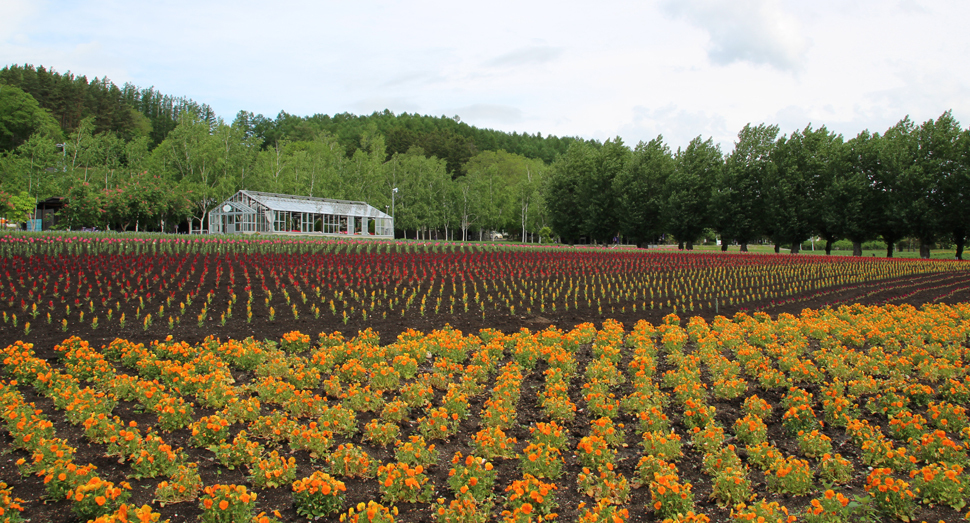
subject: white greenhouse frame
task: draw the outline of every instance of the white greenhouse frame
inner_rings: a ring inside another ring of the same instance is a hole
[[[393,217],[363,202],[241,190],[209,212],[209,233],[248,234],[258,233],[338,236],[342,237],[351,236],[394,239]]]

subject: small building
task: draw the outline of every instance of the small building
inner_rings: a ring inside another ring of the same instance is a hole
[[[52,197],[37,203],[35,219],[32,223],[28,223],[28,230],[49,230],[58,224],[58,212],[66,206],[67,200],[63,197]]]
[[[209,212],[209,233],[237,233],[294,234],[348,236],[362,236],[378,238],[394,238],[393,218],[364,202],[241,190]]]

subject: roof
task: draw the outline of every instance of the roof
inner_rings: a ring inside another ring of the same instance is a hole
[[[330,199],[314,197],[261,192],[255,191],[241,190],[240,192],[271,210],[280,211],[353,216],[363,216],[377,218],[390,218],[390,216],[365,202]]]

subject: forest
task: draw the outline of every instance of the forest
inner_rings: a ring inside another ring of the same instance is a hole
[[[905,117],[884,132],[864,130],[850,139],[813,124],[784,135],[776,124],[748,124],[739,132],[732,151],[723,151],[711,139],[700,136],[676,150],[661,137],[630,147],[618,137],[602,142],[578,138],[509,133],[471,126],[456,117],[378,112],[364,116],[349,114],[295,116],[282,111],[274,118],[241,111],[228,123],[204,104],[128,84],[119,88],[107,78],[93,79],[29,65],[11,65],[0,70],[0,212],[13,221],[25,221],[37,201],[52,197],[67,197],[61,223],[66,227],[96,227],[100,229],[174,231],[204,230],[207,211],[239,189],[365,201],[378,208],[390,208],[393,188],[397,237],[481,240],[498,231],[522,241],[649,244],[672,241],[689,250],[700,238],[720,238],[722,247],[764,242],[796,252],[810,237],[825,242],[827,252],[836,240],[850,240],[857,255],[865,241],[885,241],[888,257],[902,239],[916,239],[924,257],[940,245],[955,246],[960,259],[970,224],[964,203],[970,191],[970,135],[949,111],[919,124]]]

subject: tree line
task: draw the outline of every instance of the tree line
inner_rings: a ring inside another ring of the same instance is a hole
[[[545,226],[540,194],[547,163],[500,150],[479,152],[465,161],[458,176],[450,173],[445,159],[427,155],[420,146],[412,146],[405,152],[389,153],[384,135],[364,130],[351,154],[347,154],[337,136],[322,131],[311,140],[292,140],[283,135],[264,149],[260,139],[238,120],[230,124],[217,118],[213,123],[193,112],[183,112],[173,130],[153,149],[147,136],[127,141],[110,131],[98,132],[93,116],[83,120],[76,130],[60,138],[36,131],[14,149],[0,156],[0,194],[28,194],[28,204],[53,196],[66,196],[68,204],[59,217],[66,226],[109,228],[115,230],[205,230],[208,211],[240,189],[361,201],[387,211],[393,203],[397,234],[407,237],[445,237],[453,239],[480,239],[492,231],[510,229],[533,235]],[[398,189],[392,203],[392,189]]]
[[[542,228],[538,191],[546,167],[577,139],[479,129],[461,122],[459,117],[436,117],[378,112],[365,116],[346,114],[299,117],[282,112],[274,119],[241,110],[231,123],[218,119],[208,106],[128,84],[119,89],[106,78],[92,80],[30,65],[6,67],[0,71],[0,194],[31,196],[7,201],[39,201],[51,196],[68,196],[67,224],[73,226],[124,228],[171,228],[182,222],[203,228],[208,208],[239,189],[246,189],[366,201],[380,208],[391,206],[390,190],[399,188],[394,202],[400,234],[455,236],[469,237],[511,227],[529,235]],[[512,207],[513,191],[521,204]],[[29,209],[15,213],[22,220]]]
[[[86,76],[76,76],[70,72],[62,74],[42,66],[22,65],[9,65],[0,70],[0,85],[15,88],[30,96],[36,102],[38,107],[46,111],[61,130],[61,135],[66,136],[77,130],[85,119],[92,118],[95,134],[110,132],[126,142],[141,137],[147,137],[151,148],[160,143],[177,124],[179,115],[183,112],[193,112],[210,121],[214,121],[215,115],[211,107],[186,98],[162,94],[153,88],[141,89],[129,83],[119,87],[105,77],[88,80]],[[22,140],[0,144],[0,151],[8,151],[20,144]]]
[[[815,236],[825,241],[827,254],[836,240],[851,240],[855,255],[861,255],[863,241],[882,239],[891,258],[895,244],[907,236],[919,240],[921,257],[929,257],[930,249],[939,242],[954,244],[961,260],[970,227],[970,215],[965,211],[970,188],[970,132],[962,128],[949,111],[918,126],[907,117],[881,134],[864,131],[848,140],[824,128],[807,127],[782,136],[777,125],[746,125],[739,133],[732,152],[725,154],[709,139],[696,138],[675,152],[659,137],[630,149],[617,137],[598,148],[588,144],[574,144],[551,168],[547,195],[549,218],[553,230],[567,241],[590,240],[604,242],[620,233],[632,243],[642,244],[669,235],[688,250],[707,228],[718,233],[723,251],[733,241],[745,252],[749,243],[765,239],[774,244],[776,252],[788,245],[796,253],[804,242]]]
[[[128,85],[119,90],[106,79],[93,81],[29,66],[0,69],[0,195],[8,208],[54,196],[68,197],[67,225],[120,229],[204,229],[208,210],[240,189],[365,201],[389,212],[393,201],[398,236],[480,240],[499,230],[525,241],[556,238],[564,242],[609,242],[616,238],[640,245],[672,239],[685,248],[713,232],[727,245],[767,241],[796,252],[809,237],[825,240],[827,253],[836,240],[851,240],[856,255],[867,240],[884,240],[890,257],[897,241],[916,237],[924,257],[937,242],[953,244],[962,258],[970,217],[961,209],[969,188],[970,137],[949,112],[919,125],[906,118],[882,133],[865,131],[848,140],[822,127],[807,127],[782,136],[777,125],[746,125],[729,153],[700,136],[675,151],[661,137],[629,147],[618,138],[603,142],[479,129],[453,118],[379,112],[364,117],[351,114],[296,116],[281,112],[275,119],[241,111],[231,123],[214,116],[209,106]]]

